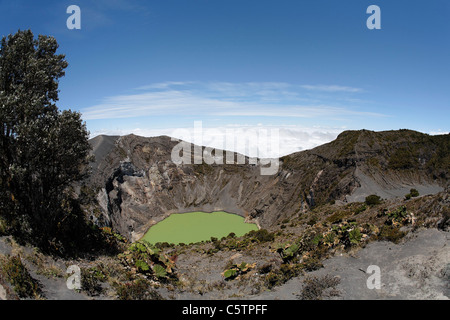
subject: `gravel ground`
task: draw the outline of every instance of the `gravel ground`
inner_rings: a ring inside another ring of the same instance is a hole
[[[327,275],[340,278],[340,283],[336,288],[340,295],[327,298],[348,300],[369,299],[450,299],[450,233],[434,229],[426,229],[409,234],[404,243],[398,244],[383,241],[371,243],[351,256],[335,256],[323,262],[324,267],[307,275],[321,277]],[[292,280],[270,292],[265,292],[260,295],[251,298],[256,299],[296,299],[302,288],[304,277],[299,277]],[[370,265],[375,265],[379,267],[381,285],[381,289],[368,289],[367,282],[373,273],[365,273]]]

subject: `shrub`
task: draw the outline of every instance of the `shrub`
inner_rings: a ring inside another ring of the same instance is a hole
[[[359,228],[355,227],[354,229],[349,232],[349,239],[352,245],[353,244],[359,244],[360,240],[361,242],[362,235]]]
[[[298,298],[302,300],[319,300],[323,299],[324,294],[325,290],[330,288],[335,289],[329,293],[333,296],[338,295],[337,291],[335,290],[336,286],[340,283],[340,279],[337,277],[332,277],[328,275],[324,275],[326,276],[318,277],[314,276],[305,278],[304,281],[304,285],[300,294]]]
[[[236,264],[232,264],[229,268],[225,270],[222,274],[225,280],[231,280],[235,278],[246,273],[252,269],[256,267],[256,263],[250,264],[243,262],[242,263],[238,265]]]
[[[381,203],[381,199],[380,196],[373,194],[374,195],[370,195],[365,198],[365,203],[370,206],[377,205]]]
[[[116,292],[118,299],[123,300],[163,300],[163,297],[159,293],[152,289],[149,280],[139,279],[134,281],[123,283],[116,283],[114,284]]]
[[[293,264],[289,263],[291,264],[281,264],[280,269],[280,271],[283,275],[284,282],[285,282],[290,279],[297,276],[301,273],[303,269],[303,265],[301,264]]]
[[[86,269],[82,268],[84,269],[81,269],[81,290],[83,291],[90,296],[96,296],[100,294],[103,290],[103,289],[100,283],[100,282],[105,280],[105,275],[100,271],[96,268],[92,268]]]
[[[356,221],[344,221],[341,223],[332,225],[330,230],[329,230],[323,234],[323,238],[319,241],[319,245],[322,243],[327,246],[330,247],[342,246],[346,249],[354,245],[358,245],[362,240],[365,229],[357,225]]]
[[[271,289],[276,286],[283,284],[284,282],[282,274],[278,271],[271,271],[265,276],[264,281],[265,285],[270,289]]]
[[[312,242],[315,246],[318,246],[319,245],[322,240],[323,242],[324,237],[323,234],[319,233],[320,234],[316,234],[313,239]]]
[[[326,221],[330,222],[331,223],[336,223],[343,220],[349,213],[345,211],[338,211],[327,217]]]
[[[258,230],[252,230],[245,235],[248,237],[252,237],[259,241],[260,242],[269,242],[274,240],[275,236],[275,234],[270,232],[265,229],[260,229]]]
[[[312,216],[311,216],[307,223],[307,225],[311,226],[315,225],[318,221],[318,217],[314,215]]]
[[[410,193],[411,197],[418,197],[419,195],[419,193],[417,189],[412,188],[411,190],[410,188]]]
[[[335,241],[336,236],[335,232],[330,232],[326,234],[325,235],[323,238],[323,242],[328,245],[331,246],[333,246]]]
[[[280,245],[277,251],[282,259],[283,259],[284,264],[290,261],[297,256],[298,253],[301,248],[300,244],[296,243],[294,243],[290,245]]]
[[[379,240],[383,240],[390,241],[394,243],[398,243],[406,234],[406,233],[402,231],[401,232],[399,227],[394,226],[390,225],[384,225],[381,229],[379,235],[378,233],[378,238]]]
[[[177,277],[175,273],[175,266],[176,256],[172,257],[168,256],[157,248],[144,240],[133,243],[126,251],[125,251],[117,256],[123,264],[133,269],[147,277],[151,277],[155,280],[165,280],[176,279]]]
[[[404,224],[408,219],[408,215],[405,206],[401,206],[391,211],[386,213],[388,217],[388,219],[386,222],[386,224],[397,224],[395,223]]]
[[[14,290],[20,298],[25,298],[38,297],[41,292],[40,286],[37,280],[33,279],[30,274],[26,268],[23,264],[19,256],[8,256],[0,261],[0,265],[8,280],[12,285]]]
[[[366,204],[362,204],[361,206],[356,209],[354,213],[355,213],[355,215],[359,214],[367,209],[367,208]]]
[[[303,261],[303,266],[305,270],[305,271],[309,272],[313,271],[318,270],[323,267],[323,265],[318,257],[309,257]]]
[[[292,278],[300,275],[303,269],[303,264],[296,264],[288,263],[290,264],[283,263],[279,269],[273,270],[267,273],[264,279],[264,283],[267,288],[271,289],[276,286],[282,285],[283,284]]]

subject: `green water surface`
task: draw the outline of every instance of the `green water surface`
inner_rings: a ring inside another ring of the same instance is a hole
[[[167,218],[161,221],[150,228],[144,236],[143,239],[153,244],[159,242],[165,242],[177,244],[182,243],[188,244],[208,240],[212,237],[220,238],[224,237],[233,232],[237,236],[241,236],[252,230],[258,230],[257,225],[244,222],[244,218],[235,214],[231,214],[223,211],[211,212],[213,213],[199,212],[193,212],[177,214],[172,214]]]

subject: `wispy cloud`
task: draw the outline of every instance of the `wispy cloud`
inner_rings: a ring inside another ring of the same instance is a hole
[[[146,116],[167,115],[250,116],[290,117],[307,118],[341,116],[383,117],[380,113],[368,111],[354,105],[341,106],[336,102],[343,99],[341,94],[338,98],[333,95],[339,92],[346,94],[349,101],[363,89],[334,85],[327,86],[297,85],[281,82],[250,82],[242,83],[220,82],[173,81],[150,84],[135,89],[136,93],[125,95],[118,95],[104,98],[101,103],[82,110],[83,116],[85,120],[139,117]],[[320,95],[316,97],[307,91],[321,91]]]
[[[363,89],[359,88],[335,85],[301,85],[302,88],[309,90],[317,91],[332,92],[341,92],[354,93],[363,92]]]

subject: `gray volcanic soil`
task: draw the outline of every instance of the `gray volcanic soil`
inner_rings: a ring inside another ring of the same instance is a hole
[[[355,300],[368,299],[450,299],[450,233],[435,229],[426,229],[419,232],[410,233],[406,242],[401,244],[394,244],[390,242],[374,242],[361,249],[353,256],[335,256],[323,262],[324,268],[311,272],[307,276],[322,276],[327,275],[339,277],[340,283],[337,287],[339,295],[333,299]],[[302,287],[302,278],[297,277],[292,279],[285,284],[270,292],[266,292],[251,299],[296,299]],[[381,289],[368,289],[366,282],[370,275],[365,273],[369,265],[376,265],[380,267],[381,275]]]
[[[427,182],[417,183],[411,183],[412,179],[408,181],[408,180],[401,177],[396,177],[396,179],[389,179],[384,176],[370,176],[366,174],[358,168],[355,168],[354,176],[357,181],[359,186],[353,190],[352,194],[346,196],[346,202],[363,202],[368,195],[375,194],[385,199],[392,199],[400,196],[400,198],[409,193],[411,188],[415,188],[421,195],[434,194],[444,191],[444,187]]]

